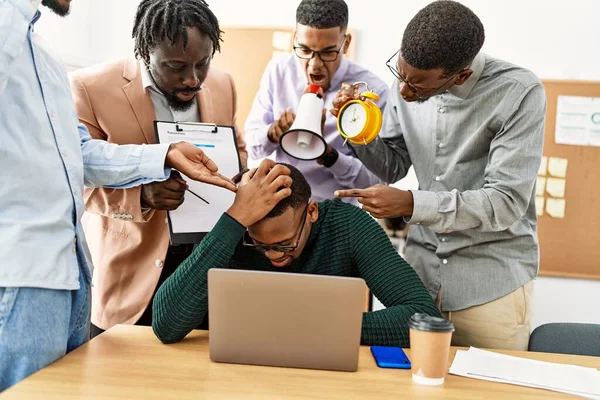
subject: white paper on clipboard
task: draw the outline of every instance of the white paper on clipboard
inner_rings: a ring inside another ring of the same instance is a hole
[[[182,174],[188,185],[190,191],[203,198],[206,202],[186,190],[184,202],[176,210],[168,212],[168,218],[172,243],[190,243],[199,242],[203,236],[213,228],[221,216],[233,203],[235,194],[227,189],[195,181]],[[219,173],[227,177],[232,177],[240,171],[240,161],[233,127],[219,126],[212,124],[171,122],[155,121],[155,130],[158,143],[174,143],[184,141],[190,142],[199,148],[218,165]]]

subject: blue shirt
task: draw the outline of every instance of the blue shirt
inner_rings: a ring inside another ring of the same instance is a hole
[[[44,49],[40,39],[33,31],[33,25],[41,15],[37,10],[42,0],[0,0],[0,170],[2,174],[0,191],[0,287],[32,287],[73,290],[79,288],[78,278],[81,269],[89,283],[91,274],[91,263],[80,220],[84,210],[82,195],[84,186],[111,186],[117,188],[127,188],[155,180],[166,179],[168,171],[163,167],[168,145],[120,146],[99,140],[92,140],[84,125],[79,125],[66,71],[61,62]]]
[[[278,144],[271,142],[266,135],[271,124],[280,117],[287,107],[297,112],[300,99],[307,85],[307,77],[298,57],[292,55],[271,59],[263,75],[260,86],[245,124],[245,133],[248,144],[249,158],[258,159],[270,156],[274,151],[277,162],[292,164],[301,171],[311,186],[313,200],[333,199],[336,189],[365,188],[382,182],[377,176],[367,169],[353,153],[349,145],[343,145],[344,141],[337,129],[336,117],[327,112],[323,136],[327,143],[339,152],[339,159],[329,168],[312,161],[298,160],[287,155]],[[376,103],[383,111],[389,95],[388,85],[374,74],[343,57],[342,62],[332,78],[330,86],[324,94],[324,106],[329,110],[343,82],[353,83],[362,81],[368,83],[370,89],[377,93],[381,99]],[[362,84],[360,90],[366,90]]]

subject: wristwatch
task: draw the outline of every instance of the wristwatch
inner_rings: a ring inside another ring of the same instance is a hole
[[[324,155],[318,158],[317,161],[319,164],[324,166],[327,168],[329,168],[334,165],[337,160],[338,160],[339,154],[337,150],[335,148],[328,146],[326,151]]]

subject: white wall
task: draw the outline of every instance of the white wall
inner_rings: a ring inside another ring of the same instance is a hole
[[[597,25],[600,14],[600,1],[592,0],[550,1],[546,0],[507,0],[496,2],[480,0],[462,0],[464,4],[472,8],[482,20],[486,30],[486,42],[483,50],[490,55],[507,60],[530,69],[541,78],[600,80],[600,30]],[[45,13],[37,28],[69,63],[84,65],[107,60],[130,54],[132,48],[131,27],[138,0],[74,0],[72,4],[72,15],[64,20]],[[392,77],[385,66],[385,61],[398,49],[404,28],[410,19],[419,9],[428,4],[430,0],[397,1],[389,0],[347,0],[351,11],[350,26],[356,30],[356,61],[391,82]],[[536,288],[534,326],[551,321],[572,321],[600,323],[600,281],[547,278],[538,278]],[[296,1],[265,0],[208,0],[223,26],[294,26]],[[399,183],[404,188],[415,187],[416,181],[414,175]]]
[[[483,50],[494,56],[506,59],[532,70],[542,78],[571,79],[600,79],[600,54],[597,50],[600,46],[600,32],[597,21],[600,14],[600,3],[596,0],[551,1],[543,0],[505,0],[501,2],[492,2],[481,0],[462,0],[464,4],[472,8],[484,23],[487,39]],[[138,0],[74,0],[72,4],[72,14],[63,21],[47,12],[38,25],[38,31],[44,34],[50,42],[57,43],[61,53],[95,62],[127,55],[131,48],[131,27]],[[350,25],[357,30],[357,46],[356,61],[385,78],[391,78],[384,62],[399,46],[403,29],[412,16],[430,1],[426,0],[414,0],[410,2],[387,0],[347,0],[351,13]],[[264,26],[293,26],[297,1],[257,0],[250,2],[239,0],[210,0],[211,7],[223,25]]]
[[[600,312],[598,307],[600,304],[600,281],[595,281],[575,279],[563,279],[559,278],[539,277],[535,282],[534,314],[532,323],[533,327],[550,322],[583,322],[600,324]]]

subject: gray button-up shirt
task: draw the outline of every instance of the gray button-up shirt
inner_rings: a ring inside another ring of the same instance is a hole
[[[356,153],[368,168],[387,182],[396,182],[405,176],[413,164],[419,183],[419,190],[413,191],[414,205],[405,258],[415,269],[432,295],[436,297],[442,286],[442,310],[455,311],[494,300],[515,290],[535,277],[538,269],[539,251],[536,229],[535,184],[542,154],[546,100],[542,83],[532,72],[480,53],[472,63],[473,74],[464,84],[423,102],[405,102],[400,98],[398,80],[394,83],[389,104],[384,113],[384,125],[378,139],[366,146],[355,146]]]

